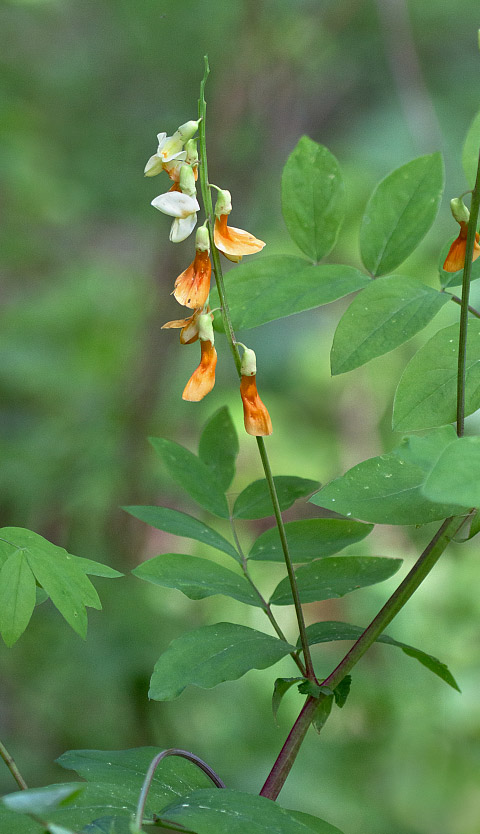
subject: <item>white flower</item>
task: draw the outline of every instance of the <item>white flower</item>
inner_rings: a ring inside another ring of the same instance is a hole
[[[175,218],[172,224],[169,237],[172,242],[180,242],[186,239],[194,229],[197,221],[197,213],[200,209],[197,199],[181,192],[177,191],[170,191],[158,196],[150,204],[163,213]]]
[[[183,149],[184,142],[177,132],[169,138],[165,132],[157,134],[158,145],[157,152],[152,156],[148,160],[144,170],[145,176],[154,176],[160,173],[163,169],[164,163],[174,160],[181,161],[185,160],[187,154]]]

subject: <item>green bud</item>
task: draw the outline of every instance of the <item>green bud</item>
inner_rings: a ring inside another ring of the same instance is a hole
[[[180,174],[179,183],[182,193],[186,194],[191,197],[196,197],[196,189],[194,173],[192,168],[189,165],[185,164],[181,167]]]
[[[232,207],[231,194],[228,190],[224,190],[218,189],[219,191],[215,207],[215,216],[219,217],[222,215],[228,214],[232,211]]]
[[[186,162],[192,166],[198,163],[199,158],[198,154],[197,143],[197,139],[191,139],[186,142],[185,146],[186,156]]]
[[[199,120],[196,121],[192,120],[181,125],[176,131],[175,136],[179,138],[182,142],[184,144],[190,139],[194,136],[198,129]]]
[[[199,339],[202,341],[209,341],[214,345],[214,334],[212,321],[210,313],[203,313],[198,316],[197,322]]]
[[[470,213],[468,209],[465,205],[460,197],[456,198],[453,198],[450,203],[451,212],[455,220],[459,223],[463,222],[468,223],[469,221]]]
[[[244,348],[244,353],[241,362],[241,376],[256,376],[256,355],[253,350],[248,348]]]
[[[203,225],[197,228],[195,247],[197,251],[210,252],[210,247],[209,234],[206,225]]]

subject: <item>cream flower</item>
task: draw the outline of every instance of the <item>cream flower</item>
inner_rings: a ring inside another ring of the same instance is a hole
[[[197,221],[197,213],[200,209],[197,199],[181,192],[177,191],[170,191],[161,195],[151,201],[151,205],[163,213],[175,218],[173,221],[170,232],[170,241],[175,242],[180,242],[186,239],[192,233]]]

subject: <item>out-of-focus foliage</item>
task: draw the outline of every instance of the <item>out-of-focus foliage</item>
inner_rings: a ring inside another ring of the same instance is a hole
[[[191,244],[165,245],[169,221],[150,208],[149,201],[167,187],[165,179],[143,180],[143,165],[155,149],[155,135],[194,117],[205,51],[210,59],[207,137],[211,180],[233,192],[233,223],[267,240],[265,255],[300,255],[287,240],[280,209],[280,172],[301,133],[329,147],[341,163],[348,208],[332,260],[359,268],[358,221],[375,183],[415,155],[444,152],[448,198],[468,188],[461,166],[461,143],[478,106],[477,1],[447,4],[392,0],[265,0],[199,1],[147,0],[5,0],[0,6],[0,300],[0,524],[28,527],[82,556],[125,569],[152,555],[183,548],[170,534],[148,529],[118,506],[161,503],[189,513],[193,510],[159,468],[145,436],[161,434],[196,451],[201,423],[227,402],[241,431],[241,405],[231,360],[218,336],[217,388],[199,405],[181,402],[181,392],[198,359],[195,348],[184,348],[161,324],[180,315],[171,295],[174,279],[191,261]],[[230,786],[255,791],[261,786],[300,702],[295,688],[284,697],[279,730],[271,719],[270,688],[259,672],[211,691],[186,691],[175,704],[148,703],[147,690],[153,663],[174,637],[225,617],[256,628],[262,612],[215,598],[193,603],[179,594],[128,577],[100,588],[105,611],[93,612],[86,644],[69,632],[48,602],[36,609],[30,628],[13,649],[0,648],[0,734],[32,785],[65,778],[50,762],[68,748],[180,745],[208,759]],[[478,545],[475,539],[457,551],[453,546],[388,633],[445,659],[464,693],[451,692],[419,666],[381,646],[372,650],[354,673],[349,700],[317,737],[312,732],[282,794],[282,804],[326,817],[350,833],[477,834],[479,813],[478,598]],[[432,326],[393,353],[331,380],[329,354],[335,327],[349,301],[264,325],[247,336],[257,353],[263,392],[276,429],[269,442],[275,474],[289,472],[325,483],[363,459],[393,448],[401,438],[390,430],[393,391],[408,359],[439,327],[453,324],[458,311],[446,304]],[[441,245],[454,234],[446,200],[434,227],[401,271],[439,288],[436,266]],[[387,595],[383,585],[348,600],[313,603],[306,617],[366,623]],[[413,558],[428,539],[428,530],[404,532],[381,526],[354,553]],[[254,443],[241,435],[240,470],[232,488],[237,493],[261,475]],[[329,671],[341,648],[322,645],[316,649],[320,671]],[[7,769],[0,771],[1,790],[13,789]],[[292,674],[288,659],[277,665],[278,676]],[[472,304],[480,304],[479,282],[472,286]],[[256,536],[265,528],[251,521]]]

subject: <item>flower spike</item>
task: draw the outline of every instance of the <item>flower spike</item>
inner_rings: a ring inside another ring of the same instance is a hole
[[[241,363],[241,372],[240,393],[242,398],[244,414],[244,423],[246,432],[253,436],[267,436],[272,434],[272,425],[268,410],[258,395],[256,383],[256,357],[254,351],[245,347]]]
[[[215,218],[214,238],[216,247],[226,255],[226,257],[237,262],[245,255],[252,254],[262,250],[266,244],[246,231],[233,227],[228,226],[228,216],[232,209],[231,196],[229,191],[220,189],[215,208]]]
[[[210,249],[208,231],[207,227],[203,225],[196,232],[196,252],[194,260],[187,269],[178,276],[175,282],[173,295],[180,304],[193,309],[203,307],[207,301],[210,289],[211,265],[209,254]]]
[[[454,218],[460,225],[460,232],[458,236],[452,243],[446,258],[444,262],[443,269],[448,272],[456,272],[463,268],[465,262],[466,246],[469,218],[470,214],[468,209],[460,198],[453,198],[450,203],[451,211]],[[480,255],[479,234],[476,232],[472,262],[476,260]]]

